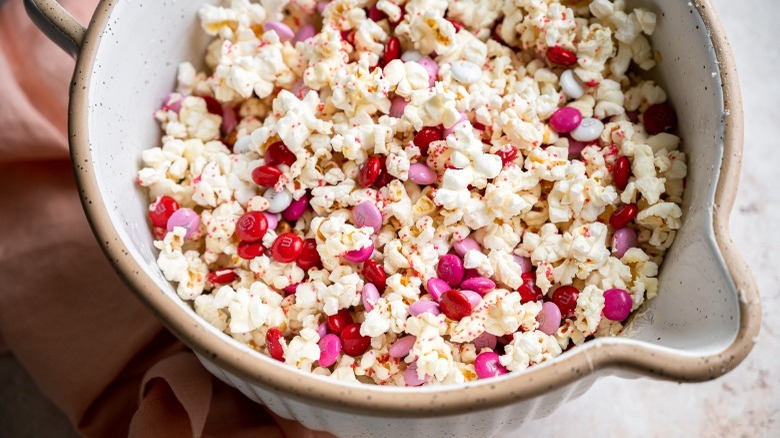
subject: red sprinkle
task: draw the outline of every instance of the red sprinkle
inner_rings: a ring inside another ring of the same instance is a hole
[[[263,165],[259,166],[252,171],[251,176],[254,182],[260,186],[269,187],[273,187],[278,181],[282,174],[282,171],[275,167],[270,165]]]
[[[322,267],[321,258],[317,250],[317,244],[314,238],[304,239],[302,251],[296,262],[301,269],[306,270],[316,267]]]
[[[165,228],[170,217],[179,207],[178,203],[172,198],[168,196],[161,196],[158,200],[149,206],[149,215],[152,226]]]
[[[401,52],[400,40],[396,37],[391,37],[388,41],[385,47],[384,53],[382,59],[382,66],[387,65],[391,61],[400,58]]]
[[[440,127],[424,127],[414,136],[413,142],[420,150],[422,155],[427,155],[430,143],[434,141],[442,140],[442,131]]]
[[[676,113],[673,107],[666,103],[661,103],[649,106],[643,115],[643,123],[648,133],[653,135],[673,129],[677,124],[677,118]]]
[[[506,166],[512,163],[516,159],[517,155],[517,149],[512,146],[508,149],[503,149],[495,153],[501,158],[503,166]]]
[[[219,286],[229,284],[233,282],[238,276],[233,269],[222,269],[217,271],[209,272],[206,277],[206,281],[213,286]]]
[[[270,145],[266,150],[265,157],[266,164],[271,165],[283,164],[289,166],[291,166],[297,159],[294,153],[291,152],[281,140]]]
[[[373,284],[380,290],[384,290],[386,286],[386,274],[382,265],[372,260],[366,260],[364,263],[362,272],[365,280]]]
[[[328,328],[332,333],[339,334],[344,330],[344,328],[354,323],[353,317],[352,316],[348,309],[340,309],[337,314],[328,316],[326,321]]]
[[[279,361],[284,362],[284,352],[280,340],[283,336],[281,331],[277,328],[273,327],[267,330],[266,337],[266,344],[269,354],[275,359]]]
[[[370,156],[360,169],[357,180],[358,184],[362,187],[369,187],[375,182],[381,171],[381,164],[380,159],[376,156]]]
[[[261,255],[265,252],[265,248],[262,244],[262,242],[249,242],[243,241],[238,244],[237,251],[238,256],[242,258],[242,259],[251,260]]]
[[[365,353],[370,346],[371,338],[366,336],[362,336],[360,333],[361,324],[354,323],[356,324],[351,324],[344,328],[340,335],[343,351],[350,356],[359,356]]]
[[[277,261],[283,263],[289,263],[298,259],[303,250],[303,239],[295,233],[287,232],[277,237],[272,246],[271,250],[273,258]]]
[[[460,290],[449,290],[442,295],[439,303],[441,311],[449,318],[456,321],[459,321],[465,317],[471,315],[473,308],[467,297]]]
[[[236,233],[241,240],[248,242],[257,242],[261,240],[267,232],[268,224],[266,217],[262,212],[256,212],[248,212],[240,217],[236,224]]]
[[[563,317],[568,317],[573,315],[577,304],[577,298],[580,292],[578,289],[572,286],[561,286],[553,292],[552,301],[559,309]]]
[[[548,48],[546,55],[547,58],[551,63],[562,66],[571,66],[577,64],[577,58],[576,54],[572,51],[559,46],[555,46]]]
[[[620,156],[616,162],[613,168],[613,180],[616,186],[620,190],[624,190],[628,183],[631,171],[631,164],[629,160],[626,156]]]
[[[609,220],[610,225],[614,228],[618,229],[622,228],[632,221],[636,217],[638,213],[638,208],[636,204],[626,204],[617,209],[611,216]]]

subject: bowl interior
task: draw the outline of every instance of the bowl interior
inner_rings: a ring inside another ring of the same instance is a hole
[[[677,110],[684,151],[688,154],[689,170],[683,208],[684,224],[661,269],[659,295],[646,304],[622,336],[638,341],[699,355],[721,351],[733,342],[739,327],[739,310],[737,292],[715,243],[712,228],[712,206],[723,150],[723,97],[719,72],[711,42],[699,15],[691,5],[677,0],[627,2],[633,6],[641,5],[657,13],[659,23],[651,41],[662,60],[652,73],[663,85]],[[175,85],[177,65],[186,60],[197,63],[201,59],[209,39],[200,29],[196,12],[203,3],[218,3],[214,0],[192,2],[167,0],[152,4],[140,2],[116,2],[96,51],[88,94],[88,137],[92,164],[106,212],[120,240],[140,266],[133,272],[123,272],[127,276],[146,276],[197,325],[206,325],[178,296],[156,266],[157,252],[153,246],[146,213],[147,203],[143,192],[135,183],[142,150],[159,145],[159,127],[152,114],[161,104],[162,99]],[[228,337],[224,340],[244,348]]]

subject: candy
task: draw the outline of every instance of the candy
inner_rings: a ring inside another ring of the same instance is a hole
[[[372,283],[380,290],[385,290],[387,277],[382,266],[378,263],[372,260],[365,260],[363,268],[363,275],[366,281]]]
[[[293,44],[298,42],[305,41],[312,37],[316,35],[316,28],[309,24],[307,24],[300,27],[296,33],[293,39]]]
[[[287,41],[293,38],[295,34],[289,26],[279,21],[266,21],[264,24],[264,29],[266,32],[270,31],[274,31],[278,36],[281,41]]]
[[[236,280],[238,277],[233,269],[223,269],[207,273],[206,279],[207,283],[213,286],[219,286],[229,284]]]
[[[421,53],[415,50],[408,50],[402,54],[400,59],[405,62],[415,62],[421,59],[423,56]]]
[[[638,208],[636,204],[626,204],[614,211],[609,220],[609,223],[613,228],[618,229],[622,228],[629,224],[638,214]]]
[[[473,305],[469,300],[467,296],[460,291],[456,290],[449,290],[442,295],[439,303],[441,311],[449,318],[456,321],[459,321],[463,318],[470,315],[473,310]]]
[[[303,250],[303,241],[301,237],[296,234],[288,232],[277,237],[272,246],[271,250],[273,258],[280,263],[289,263],[298,259]]]
[[[676,126],[677,122],[677,116],[675,110],[671,105],[664,103],[660,103],[649,106],[645,111],[642,117],[642,120],[646,130],[650,134],[656,134],[670,130]]]
[[[276,229],[278,225],[280,219],[278,214],[271,213],[267,212],[263,212],[263,214],[267,222],[267,227],[272,230]]]
[[[267,330],[266,335],[266,347],[271,357],[279,361],[284,362],[284,351],[282,345],[280,341],[284,336],[278,328],[272,327]]]
[[[565,70],[561,75],[559,82],[561,86],[562,91],[568,96],[573,99],[578,99],[584,95],[585,91],[584,85],[582,83],[572,70]]]
[[[637,234],[633,229],[625,227],[623,228],[617,229],[613,235],[611,246],[613,255],[617,258],[622,258],[626,251],[637,246]]]
[[[167,224],[167,231],[172,232],[175,226],[185,228],[186,232],[184,237],[187,239],[192,238],[198,231],[200,223],[200,217],[194,210],[187,208],[180,208],[173,212],[169,218]]]
[[[609,289],[604,292],[604,307],[603,311],[604,317],[610,320],[619,322],[625,320],[629,315],[631,311],[633,303],[630,295],[626,290],[613,288],[614,289]]]
[[[398,339],[388,350],[390,357],[398,359],[404,358],[408,355],[416,341],[416,337],[413,335],[408,335]]]
[[[384,52],[382,58],[382,65],[387,65],[391,61],[399,58],[401,54],[401,49],[400,42],[398,38],[393,36],[388,41],[385,46]]]
[[[466,122],[469,120],[467,114],[463,113],[461,113],[459,118],[453,125],[449,127],[444,129],[442,133],[442,137],[445,138],[447,137],[455,131],[456,127],[462,123]]]
[[[481,245],[477,241],[469,237],[463,239],[454,243],[453,248],[459,256],[464,256],[470,250],[474,250],[481,251],[482,249]]]
[[[465,289],[462,289],[460,292],[467,298],[472,307],[472,308],[477,306],[481,301],[481,295],[474,291]]]
[[[408,310],[410,315],[417,316],[423,313],[431,313],[435,315],[440,314],[439,304],[435,302],[427,300],[419,300],[414,302],[410,305]]]
[[[344,328],[354,323],[354,321],[348,309],[341,309],[335,314],[327,317],[327,324],[328,328],[332,333],[339,334],[342,332]]]
[[[236,233],[241,240],[248,242],[255,242],[260,241],[267,232],[268,226],[266,218],[264,214],[260,212],[247,212],[239,218],[236,224]]]
[[[475,372],[480,379],[485,379],[505,374],[509,371],[499,362],[499,355],[494,352],[482,352],[476,358],[474,364]]]
[[[309,204],[308,196],[305,194],[298,199],[293,201],[282,213],[283,218],[288,221],[293,222],[300,218],[306,210]]]
[[[461,283],[464,273],[463,261],[456,255],[452,254],[446,254],[440,258],[437,268],[438,277],[443,280],[452,287],[456,287]]]
[[[382,215],[376,205],[369,201],[364,201],[354,207],[352,211],[353,224],[359,228],[366,227],[370,227],[374,229],[374,232],[378,232],[382,224]]]
[[[425,383],[428,379],[422,379],[418,377],[417,371],[417,367],[416,362],[409,365],[403,374],[404,381],[407,386],[419,386]]]
[[[267,165],[275,165],[282,164],[290,166],[297,160],[295,154],[290,151],[283,142],[279,141],[268,146],[264,158]]]
[[[285,187],[281,191],[277,191],[270,187],[263,195],[265,197],[269,204],[267,211],[271,213],[280,213],[290,206],[292,202],[292,195]]]
[[[149,206],[149,215],[152,226],[166,228],[168,221],[175,211],[179,209],[178,203],[172,198],[168,196],[162,196]]]
[[[249,242],[241,241],[237,246],[237,255],[243,259],[247,260],[251,260],[261,255],[265,252],[265,248],[261,242]]]
[[[552,301],[559,309],[562,316],[567,317],[572,316],[577,305],[577,298],[580,291],[576,288],[572,286],[561,286],[554,291],[552,297]]]
[[[571,137],[576,140],[584,142],[589,142],[599,138],[604,129],[604,125],[600,120],[593,118],[584,118],[579,125],[571,131]]]
[[[347,252],[343,256],[344,259],[350,262],[355,263],[360,263],[365,261],[370,258],[373,253],[374,249],[373,242],[370,245],[360,249]]]
[[[317,245],[316,240],[312,238],[308,238],[303,241],[302,251],[296,261],[296,263],[301,269],[306,270],[313,268],[321,268],[322,266],[321,258],[317,250]]]
[[[362,187],[369,187],[375,182],[378,177],[381,170],[381,162],[377,156],[370,156],[360,169],[357,180],[358,184]]]
[[[320,356],[318,362],[319,365],[323,367],[329,367],[337,361],[338,357],[342,350],[342,343],[338,335],[332,334],[327,334],[321,338],[318,344],[320,348]]]
[[[468,61],[459,60],[451,63],[451,71],[454,79],[465,84],[472,84],[478,81],[482,75],[482,69],[478,65]]]
[[[422,185],[428,185],[432,184],[437,181],[438,175],[431,168],[424,164],[420,163],[411,164],[408,173],[409,180],[417,184]]]
[[[438,77],[439,65],[435,61],[428,57],[423,57],[416,59],[417,63],[424,67],[429,77],[429,86],[433,87]]]
[[[427,292],[435,299],[433,300],[439,301],[442,295],[448,290],[450,290],[450,286],[443,280],[435,277],[429,279],[426,285]]]
[[[403,97],[399,96],[395,96],[391,102],[391,106],[389,112],[390,116],[398,118],[402,118],[404,114],[404,110],[408,104],[408,103]]]
[[[366,283],[361,291],[361,295],[362,303],[366,311],[370,312],[376,304],[380,297],[378,290],[374,284],[370,283]]]
[[[560,326],[562,317],[560,308],[554,302],[545,302],[542,306],[542,311],[537,316],[537,320],[539,323],[539,330],[548,335],[554,335]]]
[[[546,56],[551,63],[562,66],[574,66],[577,62],[577,55],[572,51],[559,46],[554,46],[547,49]]]
[[[629,160],[626,156],[622,156],[617,159],[612,171],[613,181],[615,185],[618,190],[624,190],[628,184],[631,171],[631,164]]]
[[[424,127],[416,134],[412,142],[420,149],[422,154],[426,155],[428,153],[428,149],[431,142],[435,141],[442,140],[443,136],[441,128],[437,127]]]
[[[359,356],[366,352],[370,346],[371,338],[360,334],[361,324],[351,324],[344,328],[340,335],[343,351],[347,354],[353,356]]]
[[[581,112],[577,108],[567,106],[560,108],[554,112],[549,121],[551,127],[559,133],[567,133],[572,131],[578,127],[583,120]]]
[[[463,280],[460,286],[464,289],[472,290],[480,295],[484,295],[489,292],[493,291],[496,287],[496,283],[488,278],[480,277],[468,278],[470,279]]]
[[[497,342],[497,337],[494,335],[487,332],[484,332],[472,341],[475,347],[477,352],[481,351],[482,349],[487,348],[493,350],[496,348]]]

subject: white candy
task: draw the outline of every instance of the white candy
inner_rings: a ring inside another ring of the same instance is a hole
[[[584,95],[585,90],[582,84],[576,76],[572,70],[565,70],[561,75],[560,79],[560,83],[562,90],[565,94],[573,99],[578,99]]]
[[[453,77],[459,82],[467,84],[471,84],[479,80],[482,76],[482,72],[479,66],[471,62],[459,60],[452,63],[451,70]]]
[[[414,50],[410,50],[405,52],[401,55],[401,60],[405,62],[415,62],[422,58],[424,56],[419,52]]]
[[[247,153],[251,151],[251,136],[247,135],[240,138],[235,142],[233,150],[235,154],[242,154]]]
[[[570,133],[571,137],[578,141],[587,142],[592,141],[600,137],[601,134],[604,129],[604,125],[600,120],[593,118],[584,118],[579,126]]]
[[[269,204],[267,211],[271,213],[280,213],[290,206],[293,197],[291,193],[287,189],[277,192],[273,188],[269,188],[264,194],[263,196],[268,200]]]

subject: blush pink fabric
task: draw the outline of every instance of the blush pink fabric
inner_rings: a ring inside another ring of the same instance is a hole
[[[280,419],[211,376],[188,349],[160,325],[151,313],[134,297],[109,265],[90,231],[79,200],[68,156],[66,128],[68,88],[74,62],[35,28],[26,15],[21,0],[0,1],[0,161],[0,350],[9,349],[28,371],[44,393],[65,412],[77,430],[85,436],[176,437],[323,437],[328,435],[308,431],[296,423]],[[96,1],[61,1],[81,22],[88,22]]]

